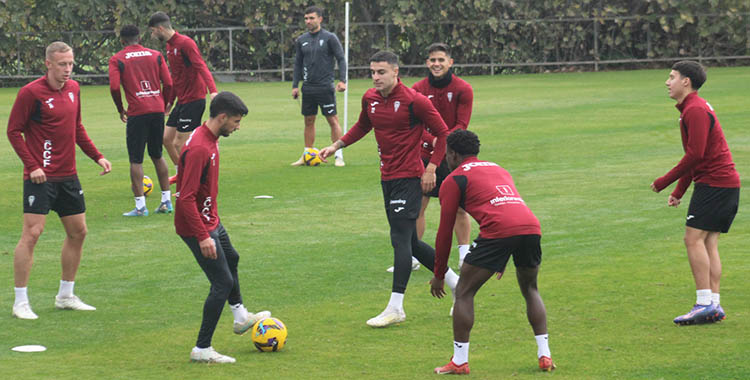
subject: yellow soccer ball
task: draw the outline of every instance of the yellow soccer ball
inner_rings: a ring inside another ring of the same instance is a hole
[[[149,177],[144,175],[143,178],[143,190],[144,196],[148,196],[152,191],[154,186],[153,182]]]
[[[287,329],[283,322],[276,318],[269,317],[256,322],[252,329],[252,339],[253,343],[258,350],[262,352],[271,352],[280,351],[285,345],[287,338]]]
[[[319,156],[319,150],[315,148],[309,148],[311,149],[306,149],[303,155],[303,160],[306,166],[316,166],[320,165],[322,161],[320,157]]]

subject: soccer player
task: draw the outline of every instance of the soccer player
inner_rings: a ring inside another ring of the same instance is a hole
[[[738,210],[740,187],[740,179],[718,119],[711,105],[698,95],[698,90],[706,80],[705,70],[699,63],[692,61],[681,61],[674,64],[666,82],[670,97],[677,101],[676,108],[681,112],[679,125],[685,154],[675,167],[663,176],[652,182],[651,189],[658,193],[677,180],[677,185],[666,201],[668,206],[677,207],[692,181],[695,185],[687,214],[684,240],[690,265],[696,286],[697,300],[691,311],[674,319],[674,323],[682,325],[720,321],[726,317],[720,302],[719,288],[722,269],[718,248],[719,233],[727,233]]]
[[[130,164],[131,187],[135,198],[135,208],[123,214],[125,216],[148,216],[148,211],[143,190],[143,156],[145,147],[148,143],[148,151],[155,168],[161,189],[161,202],[154,213],[169,213],[173,211],[167,163],[162,156],[162,144],[164,128],[164,111],[166,103],[172,103],[171,95],[172,81],[165,61],[160,52],[140,46],[139,29],[133,25],[125,25],[120,32],[121,43],[126,46],[109,60],[109,79],[111,95],[121,119],[126,125],[127,146]],[[127,113],[123,107],[120,89],[121,85],[125,92],[128,105]]]
[[[57,212],[66,233],[61,252],[62,276],[58,293],[54,300],[57,309],[95,310],[95,307],[85,304],[74,293],[74,281],[81,260],[83,243],[87,232],[84,195],[76,172],[75,145],[79,146],[85,154],[103,168],[101,175],[111,172],[111,164],[97,149],[88,136],[81,122],[80,90],[78,82],[71,79],[74,62],[74,53],[70,45],[57,41],[47,46],[45,55],[46,75],[24,86],[19,92],[10,114],[7,131],[8,139],[24,165],[23,224],[22,234],[14,253],[15,301],[12,310],[12,316],[22,319],[38,319],[29,302],[27,286],[33,261],[34,248],[44,229],[46,217],[50,210]]]
[[[174,89],[177,103],[170,113],[166,123],[167,127],[164,132],[163,143],[175,167],[176,173],[179,168],[178,162],[180,150],[192,131],[200,125],[205,108],[205,99],[207,88],[212,100],[216,96],[217,90],[212,76],[206,65],[194,40],[175,31],[172,27],[170,19],[166,13],[159,11],[152,15],[148,24],[152,37],[166,43],[166,54],[174,84]],[[170,177],[170,183],[176,183],[176,176]],[[172,104],[167,104],[166,109],[167,113],[171,108]]]
[[[454,75],[451,68],[454,62],[450,52],[449,46],[443,43],[433,43],[428,48],[428,57],[426,64],[429,70],[428,77],[416,82],[411,88],[429,98],[449,128],[449,133],[458,129],[467,129],[471,117],[473,102],[473,89],[467,82]],[[455,233],[458,244],[459,260],[459,269],[469,249],[471,225],[469,215],[460,207],[456,219]],[[438,197],[440,186],[444,179],[450,172],[447,167],[447,162],[443,160],[436,170],[436,186],[432,191],[422,196],[422,202],[417,224],[418,239],[422,239],[425,229],[425,211],[429,204],[430,197]],[[425,131],[423,135],[421,158],[426,166],[431,158],[433,147],[433,137]],[[418,264],[412,261],[412,269],[418,269]],[[391,266],[387,271],[393,271]]]
[[[218,137],[227,137],[239,128],[241,119],[248,113],[248,109],[239,97],[229,92],[221,92],[210,102],[210,119],[195,130],[183,147],[180,158],[181,169],[178,173],[178,187],[180,191],[177,200],[174,223],[177,233],[188,246],[211,284],[210,291],[203,308],[203,318],[196,344],[190,354],[191,360],[201,362],[234,363],[236,359],[218,353],[211,346],[212,336],[221,315],[224,304],[228,302],[234,317],[234,333],[243,334],[259,320],[271,316],[270,312],[249,313],[243,304],[237,271],[239,255],[232,245],[228,234],[221,223],[217,211],[219,163]]]
[[[305,10],[304,19],[308,32],[300,36],[295,43],[296,52],[293,79],[292,98],[297,99],[299,95],[299,82],[303,81],[301,111],[304,118],[305,129],[304,134],[305,151],[313,147],[315,138],[315,122],[319,107],[331,129],[331,141],[335,142],[341,137],[342,131],[338,120],[334,87],[334,57],[338,63],[340,75],[340,81],[335,85],[335,90],[341,92],[346,91],[346,79],[347,65],[342,46],[336,35],[320,27],[323,20],[323,9],[312,5]],[[342,152],[338,150],[335,156],[335,166],[340,167],[345,165]],[[303,156],[290,165],[294,166],[300,166],[304,164]]]
[[[446,159],[452,172],[445,179],[440,190],[441,216],[435,247],[434,277],[431,281],[431,294],[441,299],[444,295],[444,277],[450,252],[453,229],[459,207],[463,207],[479,224],[480,232],[462,266],[457,288],[453,316],[454,354],[450,363],[434,369],[437,374],[468,374],[469,335],[474,321],[474,296],[484,283],[496,272],[501,276],[511,255],[515,264],[518,283],[525,300],[528,320],[533,330],[538,347],[538,360],[540,369],[549,371],[555,368],[551,358],[548,342],[545,307],[537,288],[537,277],[542,255],[540,243],[541,231],[539,222],[520,196],[509,173],[496,163],[478,160],[477,156],[480,145],[478,137],[471,131],[459,129],[448,136]]]
[[[391,298],[384,311],[366,322],[370,327],[383,327],[404,321],[406,317],[403,306],[404,293],[411,273],[411,256],[415,257],[426,267],[432,271],[434,260],[434,250],[416,237],[416,222],[423,192],[429,192],[435,185],[435,171],[444,156],[447,127],[437,111],[427,98],[402,84],[398,76],[398,58],[394,53],[382,51],[370,57],[370,68],[374,86],[364,94],[359,119],[348,133],[331,145],[319,151],[321,158],[325,159],[337,150],[353,144],[374,129],[381,162],[381,184],[394,254],[394,268]],[[419,148],[424,127],[438,139],[431,160],[425,169],[419,157]],[[452,290],[459,277],[449,268],[445,278]]]

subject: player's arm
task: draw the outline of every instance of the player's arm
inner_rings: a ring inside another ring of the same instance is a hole
[[[434,296],[441,298],[445,293],[442,286],[445,274],[447,270],[447,264],[450,254],[454,226],[459,205],[460,195],[460,190],[455,181],[455,177],[449,177],[443,183],[440,188],[439,195],[441,209],[439,226],[436,238],[435,245],[434,279],[431,281],[432,287],[431,291]]]
[[[116,107],[121,120],[126,123],[127,119],[125,110],[123,106],[120,88],[121,83],[120,68],[120,62],[114,56],[110,58],[109,63],[108,71],[109,75],[109,84],[111,96]]]
[[[189,230],[188,236],[194,236],[200,242],[210,237],[209,233],[202,221],[200,212],[197,207],[196,198],[200,185],[202,172],[204,167],[209,164],[210,158],[208,152],[205,148],[198,146],[186,148],[182,151],[179,162],[180,168],[180,195],[177,201],[177,207],[182,209],[182,217],[186,226]]]
[[[299,83],[302,79],[303,63],[303,56],[300,39],[298,38],[295,42],[295,59],[293,75],[293,81],[292,85],[293,91],[293,96],[295,99],[298,95],[298,89]]]
[[[19,92],[14,103],[8,120],[7,135],[9,141],[14,150],[30,173],[30,178],[33,183],[42,183],[46,181],[46,176],[41,166],[29,151],[24,138],[25,129],[28,121],[34,108],[35,99],[32,93],[26,88],[22,88]]]
[[[473,104],[473,89],[468,84],[464,91],[462,91],[459,97],[458,102],[456,113],[456,124],[450,128],[449,134],[457,129],[467,129],[469,124],[472,112]]]
[[[167,64],[165,60],[160,53],[157,58],[157,63],[159,67],[159,71],[160,79],[162,83],[162,96],[164,101],[165,107],[165,112],[168,112],[172,105],[174,101],[173,85],[173,81],[168,68]]]
[[[350,145],[356,142],[366,135],[372,128],[370,120],[368,116],[367,100],[363,97],[362,100],[362,109],[358,120],[347,133],[331,145],[325,148],[320,151],[320,156],[323,161],[337,150]]]
[[[76,143],[86,155],[96,162],[103,170],[100,175],[108,174],[111,170],[111,164],[98,150],[91,139],[89,137],[81,121],[81,104],[80,89],[77,95],[78,101],[78,105],[76,121],[76,132],[75,139]]]
[[[194,40],[189,40],[187,45],[182,54],[186,54],[190,62],[196,69],[204,81],[208,88],[209,92],[213,97],[217,93],[217,89],[213,77],[199,51],[197,45]]]
[[[678,179],[691,173],[691,171],[704,157],[707,145],[708,136],[711,122],[707,112],[701,108],[696,107],[689,110],[683,117],[683,123],[687,131],[687,142],[684,156],[675,167],[663,176],[655,180],[653,184],[657,192],[662,190]]]

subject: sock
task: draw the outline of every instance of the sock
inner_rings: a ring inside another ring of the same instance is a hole
[[[462,263],[467,253],[468,255],[470,245],[466,244],[467,245],[458,245],[459,259]]]
[[[174,173],[175,177],[178,173],[178,165],[175,165],[175,175]]]
[[[457,283],[459,279],[459,276],[450,268],[449,267],[447,271],[445,274],[445,282],[452,291],[455,291]]]
[[[538,347],[538,358],[541,358],[543,356],[550,357],[551,359],[551,354],[548,343],[548,334],[544,334],[540,335],[536,335],[535,337]]]
[[[701,305],[710,305],[711,303],[711,296],[712,294],[710,289],[700,289],[696,291],[697,298],[696,303],[696,304]]]
[[[713,304],[719,305],[720,303],[720,293],[712,293],[711,296],[711,300]]]
[[[192,350],[192,351],[197,353],[202,351],[210,349],[212,347],[201,348],[197,346],[195,346]]]
[[[454,354],[452,359],[453,363],[457,365],[461,365],[468,362],[469,342],[460,342],[454,341]]]
[[[58,295],[58,297],[73,297],[74,281],[67,281],[61,280]]]
[[[245,307],[242,303],[241,303],[234,305],[230,305],[230,308],[233,314],[234,320],[235,322],[240,323],[246,321],[247,321],[248,317],[249,317],[249,313]]]
[[[19,288],[18,287],[14,287],[15,295],[15,299],[14,306],[18,305],[22,303],[29,302],[28,298],[27,287],[23,287]]]
[[[141,196],[139,197],[135,197],[135,206],[137,209],[141,209],[145,207],[146,206],[145,197],[146,196]]]
[[[171,190],[166,190],[168,191],[162,191],[161,194],[161,202],[165,202],[170,200],[171,198]]]
[[[389,308],[393,310],[403,310],[403,303],[404,295],[405,294],[401,293],[392,292],[391,295],[387,308]]]
[[[335,158],[343,159],[343,154],[342,149],[337,149],[339,150],[336,150],[335,154]]]

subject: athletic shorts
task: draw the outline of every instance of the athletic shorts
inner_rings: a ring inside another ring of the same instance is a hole
[[[381,181],[385,208],[388,219],[394,218],[405,219],[417,219],[421,206],[422,191],[420,178],[402,178],[386,181]]]
[[[200,99],[192,102],[181,104],[177,104],[171,112],[166,124],[169,127],[177,128],[177,132],[191,132],[203,123],[201,121],[205,109],[206,103],[205,99]]]
[[[695,183],[686,219],[686,226],[706,231],[727,233],[738,210],[740,190],[739,188],[725,188],[713,187],[705,184]]]
[[[164,113],[153,113],[129,117],[128,116],[126,137],[127,147],[130,163],[142,164],[144,156],[144,150],[147,144],[150,158],[158,159],[162,157],[163,136],[164,126]]]
[[[436,176],[436,184],[434,188],[428,193],[424,194],[424,195],[429,197],[438,198],[439,194],[439,190],[441,185],[444,180],[451,172],[448,167],[446,159],[445,158],[437,168],[435,172]],[[430,160],[423,158],[423,163],[425,167],[429,164]]]
[[[61,182],[51,182],[47,181],[40,184],[34,184],[30,179],[24,180],[24,186],[23,203],[24,213],[35,214],[48,214],[50,210],[56,211],[60,217],[84,213],[86,209],[83,192],[77,176],[69,180]]]
[[[302,115],[307,116],[317,115],[319,107],[323,116],[332,116],[337,115],[335,90],[332,88],[330,89],[326,89],[302,92],[301,111]]]
[[[476,266],[487,269],[493,272],[504,272],[505,268],[510,256],[513,256],[513,260],[516,267],[532,268],[541,265],[542,252],[540,243],[541,235],[520,235],[496,239],[487,239],[479,237],[474,241],[463,262]]]

